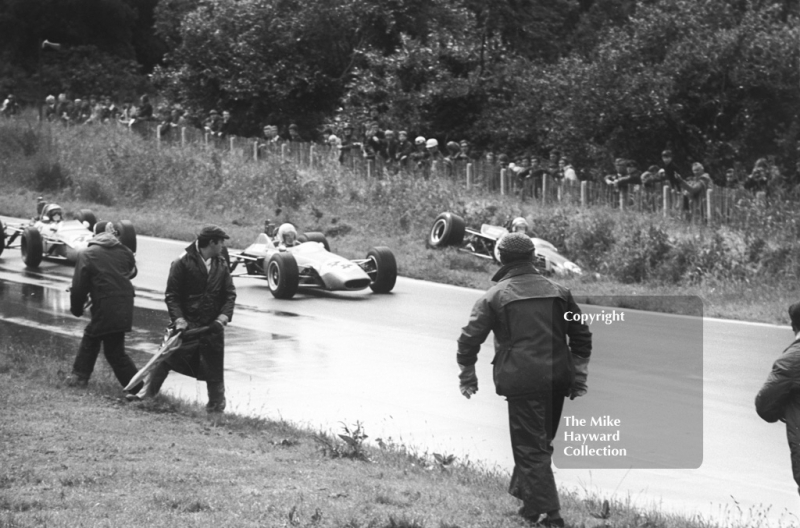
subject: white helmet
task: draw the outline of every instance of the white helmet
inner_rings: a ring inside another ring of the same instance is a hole
[[[438,147],[438,142],[435,138],[431,138],[427,140],[426,144],[426,148],[434,148]]]
[[[63,219],[63,212],[61,207],[57,204],[49,204],[42,210],[41,218],[50,221],[59,221]]]
[[[526,219],[522,217],[517,217],[512,221],[511,226],[511,232],[520,232],[524,233],[528,231],[529,225]]]
[[[296,229],[292,224],[288,223],[284,223],[278,228],[277,235],[278,243],[281,243],[287,246],[293,246],[297,238],[297,233]]]

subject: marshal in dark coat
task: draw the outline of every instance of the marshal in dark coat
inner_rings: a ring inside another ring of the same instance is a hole
[[[189,329],[209,325],[222,313],[232,320],[236,294],[234,284],[228,268],[222,256],[213,258],[210,271],[207,270],[196,244],[192,243],[186,250],[184,254],[172,263],[166,288],[165,298],[170,318],[173,322],[182,316],[189,324]],[[224,365],[224,334],[219,332],[209,334],[197,341],[190,342],[174,353],[167,362],[172,369],[180,373],[204,381],[222,381]]]

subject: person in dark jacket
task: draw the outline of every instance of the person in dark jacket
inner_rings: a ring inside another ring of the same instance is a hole
[[[478,387],[475,365],[480,347],[490,332],[494,332],[495,350],[493,374],[497,394],[507,397],[512,448],[515,465],[508,492],[524,502],[518,514],[531,522],[540,522],[542,526],[565,526],[560,514],[560,504],[551,464],[552,446],[566,395],[572,398],[585,394],[589,356],[591,352],[591,333],[586,325],[565,317],[569,312],[580,314],[580,310],[568,289],[541,276],[532,263],[534,248],[531,238],[522,233],[509,233],[497,243],[502,266],[492,279],[496,283],[474,305],[469,322],[463,329],[458,341],[457,361],[460,367],[460,390],[467,399],[477,392]],[[547,516],[539,521],[541,513]]]
[[[780,420],[786,423],[787,437],[790,449],[790,454],[793,476],[800,493],[800,303],[795,303],[789,307],[789,312],[794,340],[774,363],[766,381],[756,397],[755,403],[757,412],[762,419],[770,423]]]
[[[70,292],[70,312],[77,317],[83,316],[87,298],[91,297],[91,321],[86,327],[73,367],[73,373],[67,381],[68,386],[86,387],[93,371],[102,344],[104,354],[115,375],[124,388],[138,370],[132,359],[125,353],[125,333],[132,330],[134,290],[131,280],[137,273],[133,252],[118,240],[118,233],[111,222],[106,222],[96,236],[90,240],[86,249],[78,254]]]
[[[669,149],[665,149],[662,153],[662,158],[664,174],[665,179],[673,190],[680,192],[681,190],[679,181],[680,173],[674,159],[672,151]]]
[[[202,229],[195,242],[188,246],[183,254],[172,263],[165,292],[165,299],[172,324],[177,331],[202,327],[211,327],[212,331],[196,341],[187,342],[166,360],[153,369],[146,385],[144,398],[151,398],[158,393],[170,370],[192,377],[207,383],[208,401],[206,408],[208,412],[223,412],[226,404],[223,372],[224,366],[224,328],[232,318],[236,294],[234,284],[224,257],[224,241],[230,237],[219,226],[207,226]]]

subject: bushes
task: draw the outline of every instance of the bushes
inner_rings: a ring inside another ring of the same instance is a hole
[[[608,269],[608,273],[623,283],[640,283],[652,278],[658,274],[658,271],[671,249],[668,234],[661,228],[652,224],[646,227],[639,225],[635,225],[628,229],[621,232],[608,256],[605,264]]]
[[[616,222],[608,211],[597,211],[592,214],[580,214],[575,216],[570,231],[565,240],[564,246],[567,253],[574,260],[586,268],[593,270],[599,269],[607,252],[613,247],[616,241],[615,236],[615,230]]]
[[[704,281],[786,281],[800,276],[800,250],[795,243],[799,214],[786,206],[775,208],[753,204],[740,214],[758,219],[736,230],[724,227],[704,228],[658,217],[601,208],[582,209],[576,206],[541,206],[537,204],[521,204],[514,198],[466,193],[459,184],[446,179],[415,179],[403,174],[368,179],[334,165],[310,169],[273,158],[254,164],[243,157],[200,145],[184,149],[163,146],[157,151],[152,143],[115,126],[91,126],[68,128],[45,125],[33,128],[18,120],[0,122],[0,175],[7,185],[51,193],[50,199],[80,198],[97,204],[174,211],[202,220],[212,215],[240,226],[261,226],[265,218],[297,222],[300,227],[338,236],[350,232],[389,236],[400,235],[423,243],[434,217],[446,210],[463,216],[469,226],[477,228],[483,223],[501,225],[519,215],[527,219],[534,235],[554,243],[565,255],[590,273],[600,273],[623,283],[689,284]],[[472,256],[460,255],[448,264],[451,272],[479,271],[482,265],[471,263]],[[272,214],[279,206],[283,211],[278,219]]]

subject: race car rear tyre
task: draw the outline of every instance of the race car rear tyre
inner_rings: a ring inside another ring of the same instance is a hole
[[[390,248],[379,246],[368,249],[367,258],[373,261],[377,271],[374,278],[369,287],[376,293],[390,293],[396,284],[397,274],[397,266],[395,258]]]
[[[323,233],[319,232],[308,232],[303,235],[298,236],[298,241],[303,242],[317,242],[321,243],[324,247],[326,251],[330,252],[330,247],[326,237]]]
[[[299,283],[299,272],[296,260],[292,254],[284,252],[274,254],[270,259],[267,265],[266,272],[269,289],[274,297],[280,299],[289,299],[293,297],[297,291]]]
[[[21,238],[21,252],[23,261],[27,267],[34,268],[39,266],[43,258],[43,242],[41,234],[35,227],[29,226],[24,229]]]
[[[0,254],[1,256],[6,246],[6,238],[5,225],[0,220]]]
[[[435,248],[441,248],[450,245],[457,245],[462,243],[466,228],[466,224],[462,217],[452,213],[446,212],[440,214],[435,220],[432,226],[426,241],[428,247]]]
[[[135,229],[132,223],[128,220],[122,220],[117,224],[114,225],[119,233],[119,241],[134,253],[137,251],[137,237]]]
[[[91,231],[94,231],[94,227],[97,222],[96,217],[92,210],[88,209],[83,209],[78,211],[78,212],[75,218],[81,222],[84,222],[88,224],[87,228]]]

